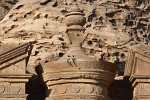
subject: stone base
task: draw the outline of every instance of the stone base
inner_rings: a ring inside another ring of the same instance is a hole
[[[60,96],[62,95],[55,97],[47,97],[46,100],[110,100],[110,98],[109,97],[101,96],[89,95],[85,95],[79,94],[81,95],[73,95],[75,96],[71,95],[65,96],[67,95],[63,96]]]
[[[134,97],[133,100],[150,100],[150,95],[144,95],[140,96],[141,95]]]
[[[0,98],[0,100],[26,100],[26,98]]]
[[[17,94],[18,95],[12,94],[2,94],[4,95],[0,95],[0,100],[26,100],[27,98],[27,94],[19,94],[21,95]]]

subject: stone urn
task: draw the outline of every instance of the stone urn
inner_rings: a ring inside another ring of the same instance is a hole
[[[86,22],[86,18],[83,16],[85,15],[81,9],[80,11],[80,7],[79,9],[78,5],[72,5],[72,7],[69,12],[65,17],[66,17],[65,20],[65,22],[68,28],[71,28],[71,26],[73,30],[74,27],[72,26],[76,26],[77,28],[77,26],[81,28],[83,27],[81,26],[84,26]]]
[[[47,92],[47,96],[46,100],[109,100],[108,93],[108,88],[110,84],[114,79],[116,72],[117,66],[114,64],[109,62],[103,61],[98,61],[93,58],[86,55],[83,51],[81,46],[82,40],[82,35],[84,34],[84,30],[83,26],[85,23],[80,24],[84,18],[82,13],[82,16],[71,15],[71,17],[67,17],[68,21],[69,20],[67,24],[68,28],[67,29],[67,33],[71,41],[70,48],[66,54],[61,58],[58,60],[51,63],[44,64],[42,65],[44,70],[43,77],[43,79],[46,84],[48,88]],[[76,18],[77,22],[73,19],[71,23],[71,18]],[[78,18],[75,17],[79,16],[78,17]]]

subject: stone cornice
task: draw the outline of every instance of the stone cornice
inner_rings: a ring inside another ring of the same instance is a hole
[[[133,88],[136,84],[141,83],[150,83],[150,75],[134,75],[129,78],[130,82],[132,82],[132,83]]]
[[[0,55],[0,68],[2,68],[6,66],[8,66],[12,64],[21,60],[29,57],[29,53],[28,55],[29,51],[31,51],[31,44],[30,43],[26,43],[26,44],[21,45],[15,48],[12,48],[12,49],[1,54]]]
[[[28,82],[32,75],[33,74],[21,74],[23,75],[20,74],[16,75],[18,74],[14,75],[2,75],[1,73],[0,78],[0,82],[4,82],[17,83],[23,83]]]

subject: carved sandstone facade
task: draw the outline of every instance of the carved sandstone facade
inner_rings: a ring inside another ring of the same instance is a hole
[[[83,52],[81,47],[82,39],[83,38],[85,33],[84,34],[85,29],[83,27],[86,21],[85,17],[84,17],[82,12],[78,7],[78,5],[72,5],[71,10],[66,16],[66,17],[67,33],[71,43],[70,48],[64,56],[58,60],[52,63],[49,63],[45,65],[42,65],[44,70],[43,77],[44,81],[47,85],[48,87],[48,91],[50,92],[46,100],[54,100],[52,99],[60,100],[64,100],[68,99],[75,100],[83,100],[87,99],[94,100],[109,100],[108,93],[108,88],[110,84],[113,80],[115,76],[115,72],[117,67],[115,64],[103,61],[99,61],[94,59],[91,57],[89,57]]]
[[[149,52],[150,32],[149,18],[150,0],[73,0],[1,0],[2,12],[2,19],[0,23],[0,99],[9,100],[46,100],[64,100],[68,99],[75,100],[130,100],[133,98],[135,100],[146,100],[150,99],[148,88],[149,86]],[[5,8],[8,3],[9,9]],[[8,14],[7,11],[12,8]]]

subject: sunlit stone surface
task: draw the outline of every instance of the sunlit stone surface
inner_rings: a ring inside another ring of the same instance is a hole
[[[0,67],[0,100],[64,100],[68,99],[75,100],[132,100],[130,99],[139,100],[149,100],[149,74],[149,57],[150,27],[149,22],[150,0],[1,0],[0,3]]]

